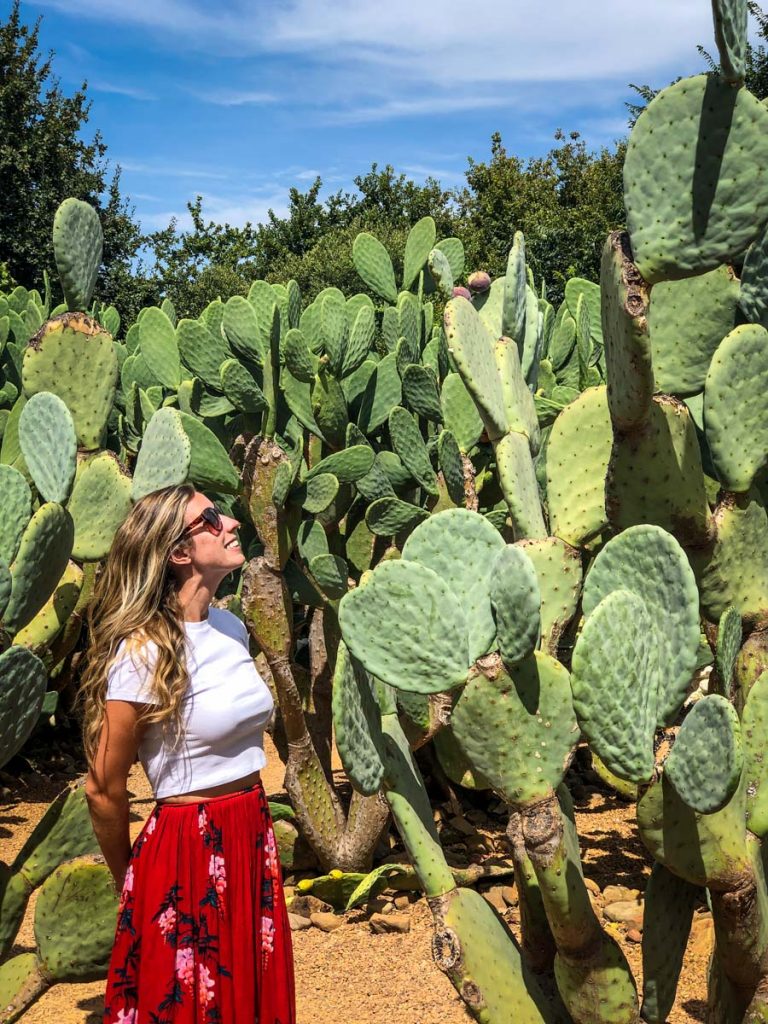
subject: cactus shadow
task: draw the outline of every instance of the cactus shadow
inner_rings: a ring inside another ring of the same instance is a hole
[[[78,1009],[87,1013],[83,1024],[102,1024],[104,1009],[104,995],[89,997],[78,1001],[76,1005]]]
[[[692,999],[682,1003],[682,1007],[695,1021],[704,1022],[706,1019],[707,1005],[705,1001],[697,999]]]

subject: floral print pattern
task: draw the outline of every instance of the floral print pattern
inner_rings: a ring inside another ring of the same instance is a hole
[[[104,1024],[254,1024],[295,1024],[291,943],[283,897],[280,860],[267,801],[260,783],[228,798],[226,809],[216,798],[196,804],[157,806],[134,844],[120,899],[115,942],[106,993]],[[240,865],[235,877],[243,878],[243,855],[252,866],[252,885],[256,906],[251,909],[238,893],[228,893],[228,860],[233,854]],[[243,811],[256,816],[254,829],[241,828]],[[243,947],[253,951],[253,960],[243,961]],[[242,848],[244,834],[249,834],[250,853]],[[241,809],[233,806],[235,800],[247,801]],[[176,878],[168,865],[178,865]],[[248,1010],[249,1000],[258,1004]]]

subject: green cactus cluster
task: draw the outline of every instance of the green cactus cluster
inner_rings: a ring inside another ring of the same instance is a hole
[[[664,1022],[673,1004],[695,903],[706,889],[715,924],[708,1013],[712,1024],[747,1024],[768,1018],[768,891],[764,867],[768,817],[768,515],[766,508],[768,333],[766,108],[743,87],[747,3],[716,1],[712,6],[721,72],[681,80],[654,98],[632,131],[625,168],[626,230],[606,240],[599,283],[572,278],[556,310],[526,264],[524,236],[514,232],[504,276],[465,272],[461,240],[439,240],[431,217],[416,222],[395,258],[368,232],[357,236],[352,255],[364,291],[350,297],[330,287],[308,301],[295,285],[255,281],[247,294],[211,303],[197,319],[179,318],[168,299],[123,329],[116,312],[92,299],[103,247],[98,217],[86,203],[66,199],[52,228],[64,304],[20,287],[0,298],[0,763],[9,760],[33,733],[49,693],[68,687],[97,570],[133,500],[164,486],[191,481],[239,519],[246,565],[222,598],[248,624],[261,670],[279,697],[281,749],[293,814],[286,849],[307,843],[324,874],[306,886],[342,908],[390,884],[423,888],[435,919],[434,953],[476,1019],[489,1023],[630,1024]],[[106,935],[114,908],[102,890],[104,868],[70,859],[92,851],[81,790],[60,797],[14,865],[0,867],[0,938],[8,949],[32,888],[40,886],[38,950],[0,965],[0,1002],[19,1006],[46,981],[88,976],[102,969],[101,931],[72,958],[83,901],[91,901]],[[641,993],[617,943],[596,918],[585,886],[565,775],[578,743],[588,744],[597,769],[637,800],[637,828],[654,864],[646,894]],[[521,947],[465,877],[447,865],[413,750],[429,742],[446,776],[463,786],[492,791],[508,808],[507,837],[521,908]],[[411,864],[373,866],[374,850],[391,814]],[[331,772],[332,735],[354,790],[343,803]],[[50,919],[50,902],[71,899],[69,938]],[[704,645],[712,652],[708,693],[692,692]]]

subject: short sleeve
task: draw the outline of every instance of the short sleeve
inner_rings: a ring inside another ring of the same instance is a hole
[[[124,644],[118,650],[118,655],[108,671],[106,700],[123,700],[142,703],[155,703],[150,690],[157,652],[156,646],[152,641],[142,647],[129,653],[125,651]]]

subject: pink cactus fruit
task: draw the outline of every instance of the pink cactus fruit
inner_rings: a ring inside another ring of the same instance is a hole
[[[455,286],[452,293],[454,298],[457,297],[462,297],[468,300],[471,300],[471,294],[469,290],[465,287],[461,286]]]
[[[469,275],[467,282],[470,290],[477,293],[481,293],[487,291],[491,285],[491,279],[488,273],[480,271],[476,271]]]

